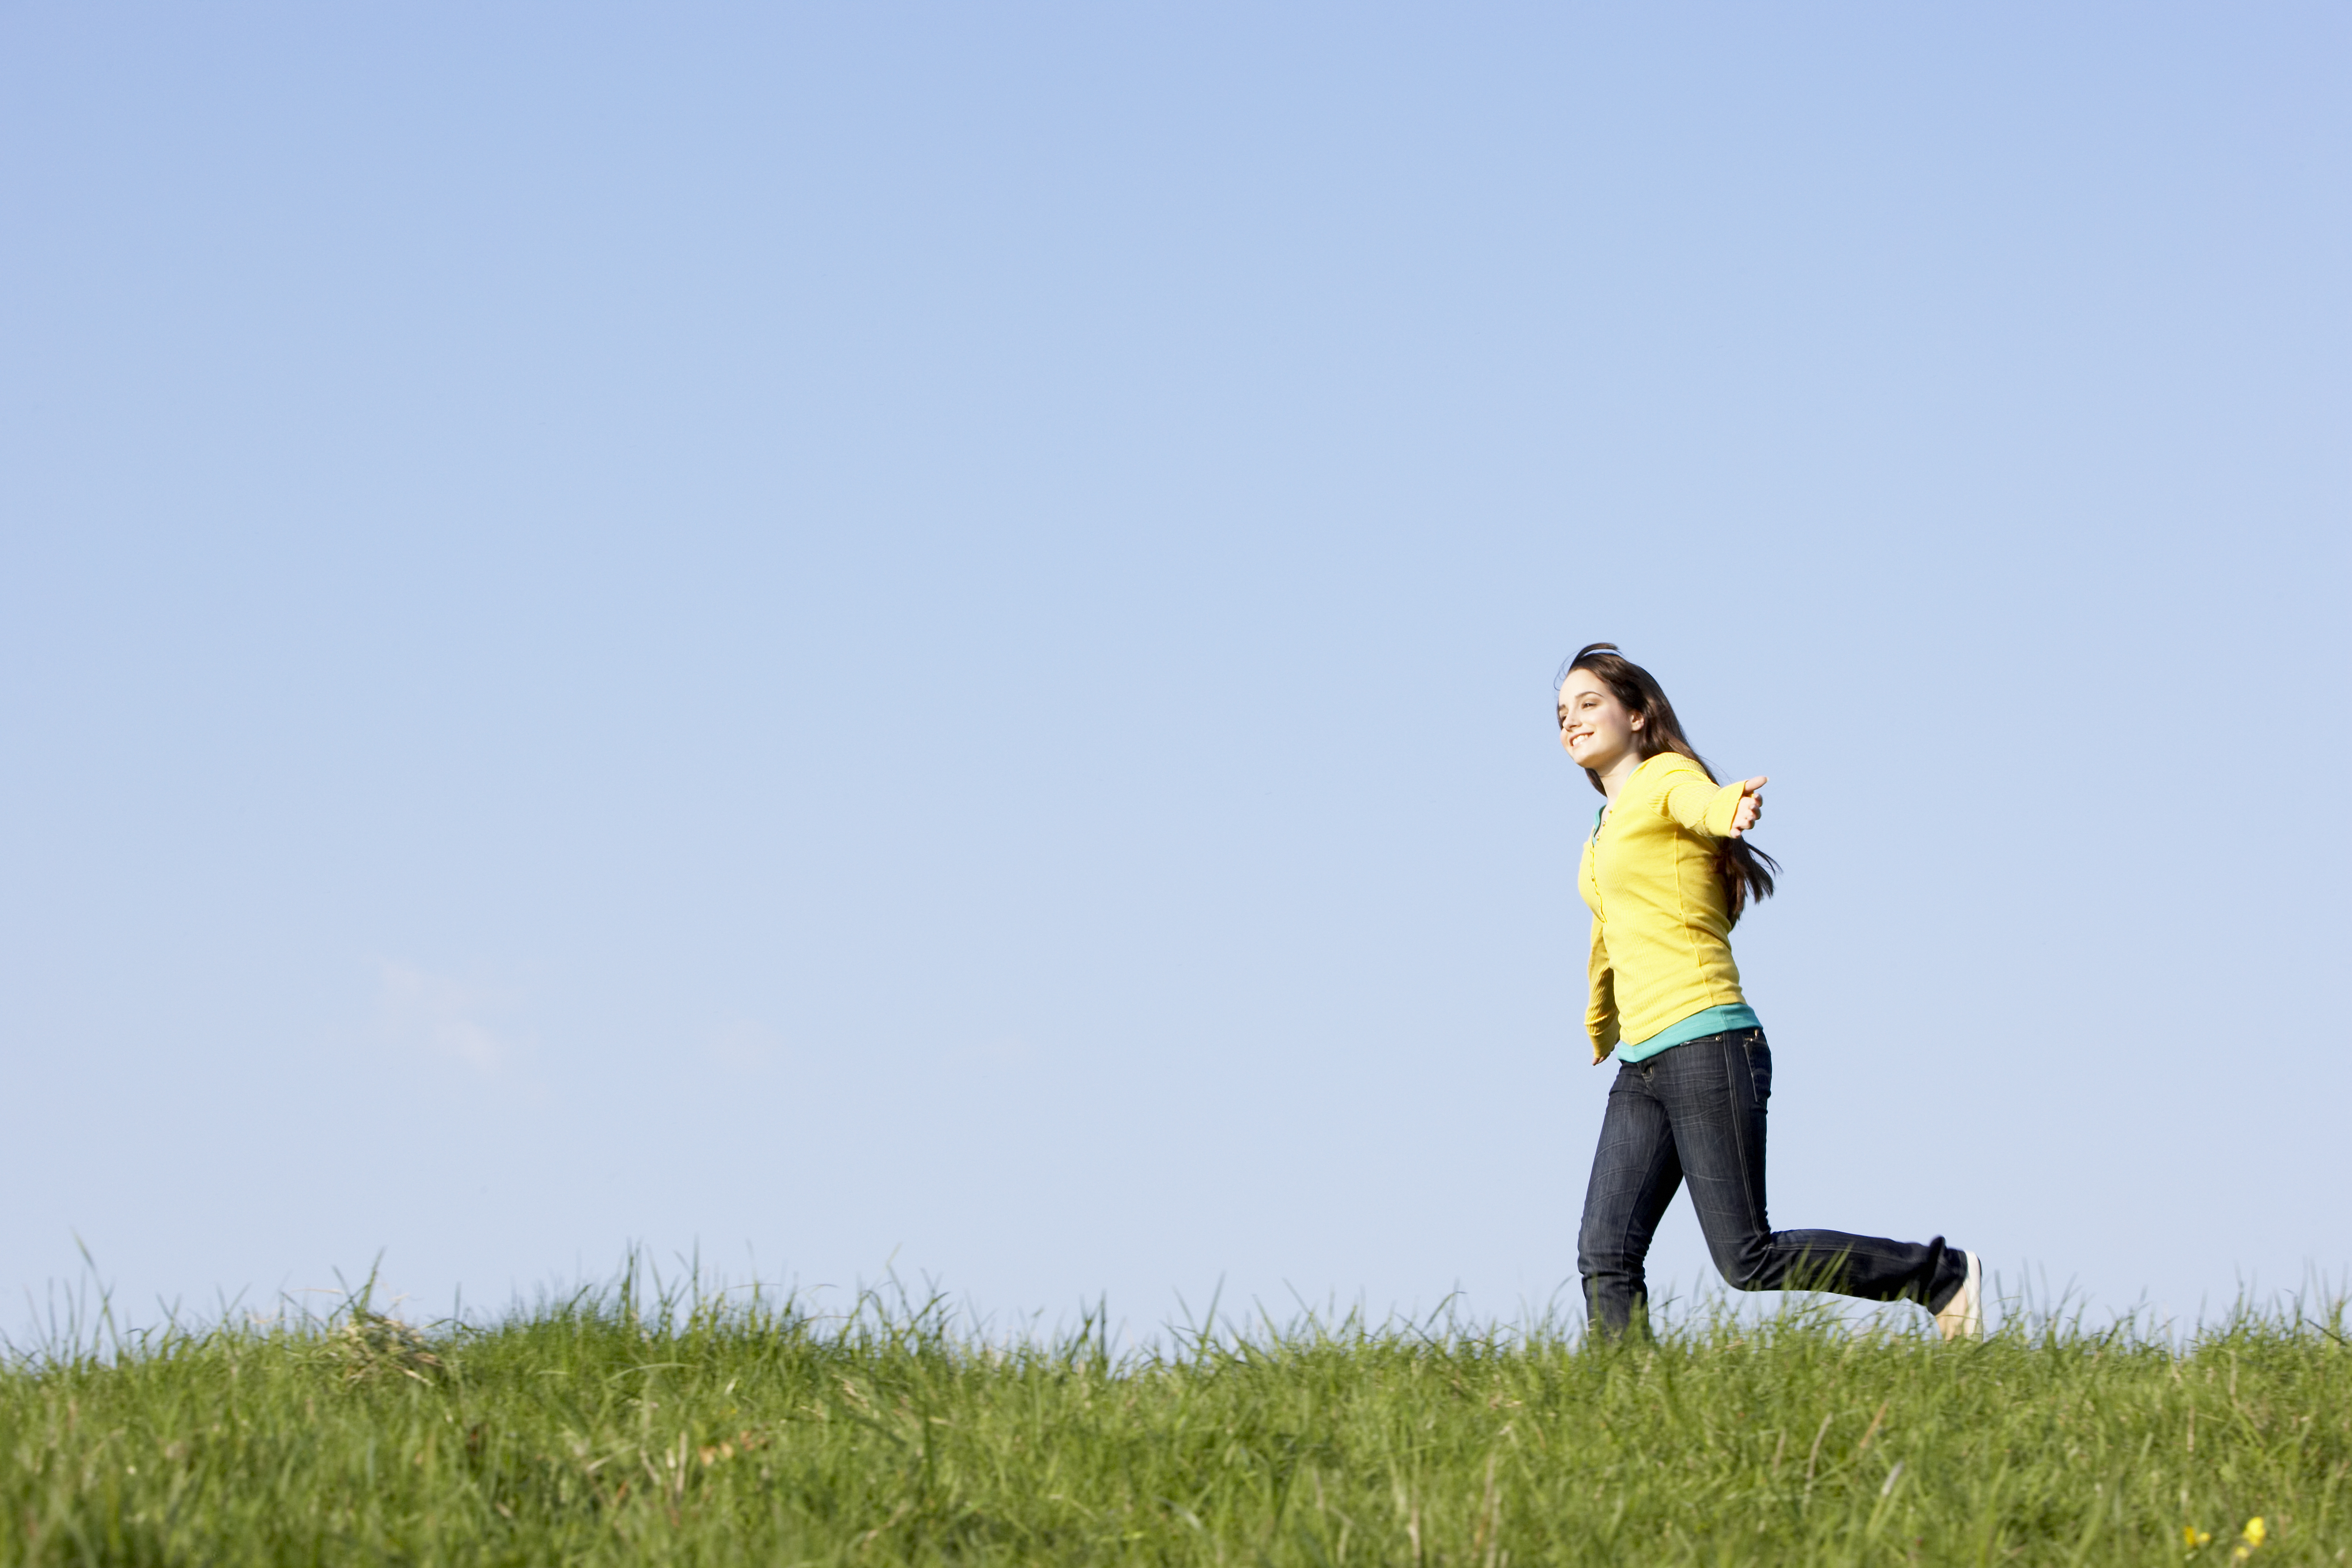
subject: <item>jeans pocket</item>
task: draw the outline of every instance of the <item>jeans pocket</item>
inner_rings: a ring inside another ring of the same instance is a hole
[[[1759,1109],[1768,1104],[1771,1090],[1772,1068],[1769,1049],[1760,1032],[1751,1029],[1742,1037],[1742,1045],[1752,1083],[1755,1100]]]

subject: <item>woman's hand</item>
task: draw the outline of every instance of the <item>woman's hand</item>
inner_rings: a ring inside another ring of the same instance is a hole
[[[1741,836],[1760,819],[1762,808],[1761,792],[1768,780],[1767,776],[1760,775],[1742,781],[1742,797],[1735,809],[1731,826],[1731,836],[1737,837]]]

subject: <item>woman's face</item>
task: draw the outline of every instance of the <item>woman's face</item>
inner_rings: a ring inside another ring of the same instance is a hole
[[[1588,669],[1571,669],[1559,689],[1558,708],[1563,748],[1576,764],[1605,773],[1637,747],[1638,722],[1608,687]]]

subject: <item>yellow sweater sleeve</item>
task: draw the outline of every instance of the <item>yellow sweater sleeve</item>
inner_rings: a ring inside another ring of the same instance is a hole
[[[1589,976],[1587,1029],[1592,1047],[1595,1066],[1612,1054],[1621,1037],[1614,996],[1614,976],[1603,938],[1601,922],[1597,919],[1592,923],[1588,969]]]
[[[1677,771],[1664,787],[1661,798],[1662,808],[1668,816],[1689,831],[1715,838],[1729,837],[1736,811],[1744,793],[1741,782],[1717,787],[1698,773]]]

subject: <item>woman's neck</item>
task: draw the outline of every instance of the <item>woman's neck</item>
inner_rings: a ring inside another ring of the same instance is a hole
[[[1597,770],[1607,802],[1612,808],[1622,787],[1648,758],[1629,748],[1627,752],[1604,770]]]

